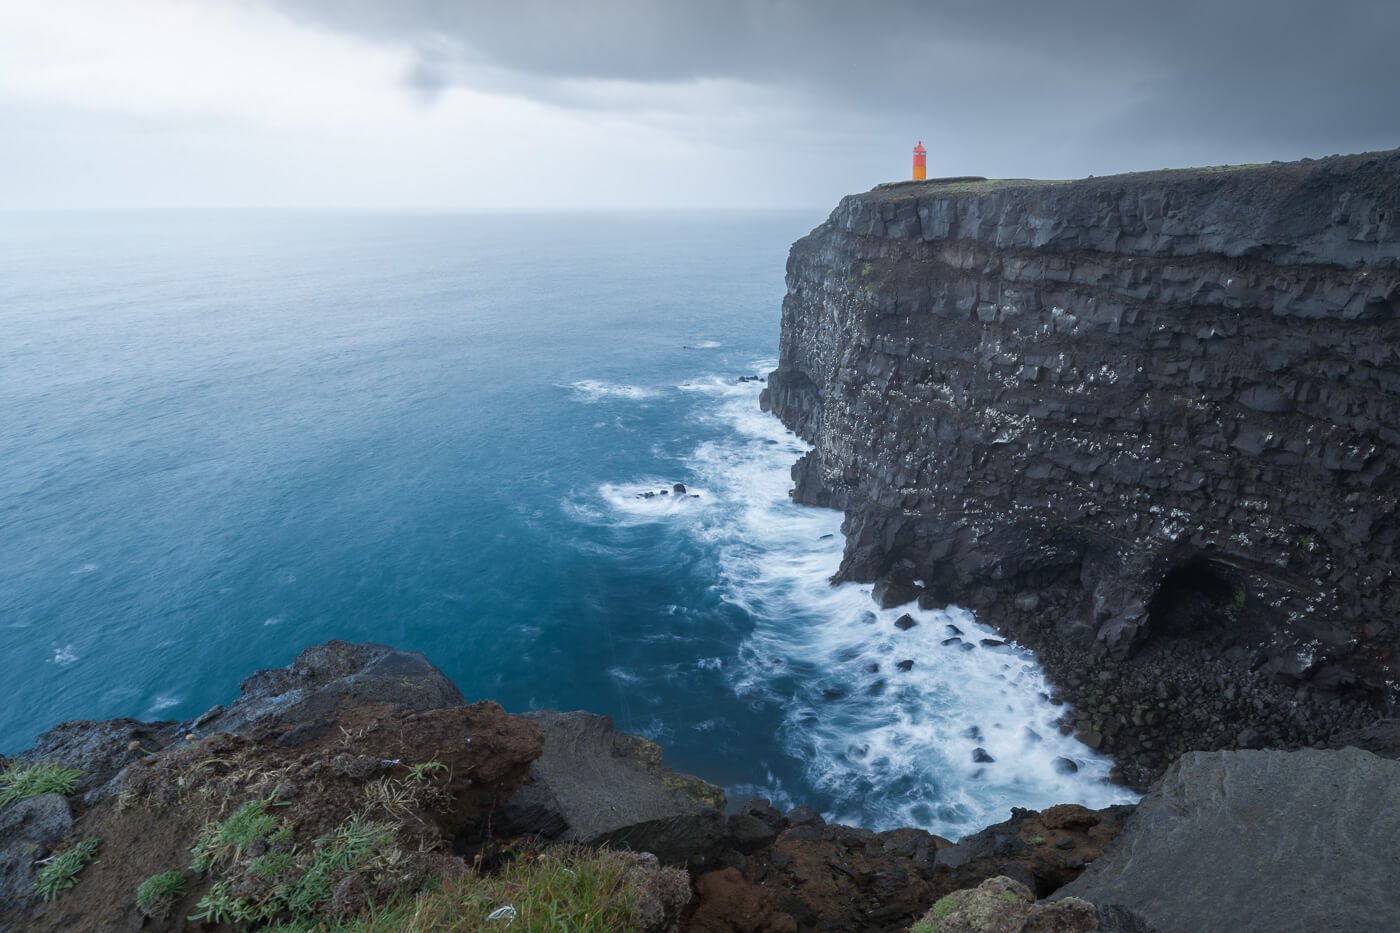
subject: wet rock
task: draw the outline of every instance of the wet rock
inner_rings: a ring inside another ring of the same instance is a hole
[[[875,582],[872,592],[872,597],[881,608],[891,608],[909,603],[918,599],[921,589],[910,580],[894,577],[885,577]]]
[[[1078,764],[1073,760],[1064,756],[1059,756],[1052,760],[1052,766],[1057,773],[1062,774],[1070,774],[1077,773],[1079,769]]]
[[[915,662],[911,659],[904,659],[896,662],[896,668],[902,672],[907,672],[913,669]]]
[[[997,760],[992,756],[983,748],[979,746],[974,748],[971,756],[974,763],[992,763]]]
[[[894,625],[901,630],[906,631],[915,627],[919,624],[910,614],[903,614],[895,621]]]
[[[687,487],[682,483],[675,483],[672,488],[672,492],[679,494],[687,494]]]

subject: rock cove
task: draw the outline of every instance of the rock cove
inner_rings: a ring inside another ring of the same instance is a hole
[[[1071,723],[1090,744],[1116,755],[1125,780],[1141,788],[1186,749],[1307,745],[1373,718],[1396,700],[1400,543],[1400,151],[1264,166],[1154,172],[1069,182],[957,180],[885,185],[847,199],[790,253],[779,362],[763,403],[815,448],[793,468],[797,500],[845,511],[846,551],[837,579],[873,582],[882,603],[958,601],[1033,649],[1079,711]]]

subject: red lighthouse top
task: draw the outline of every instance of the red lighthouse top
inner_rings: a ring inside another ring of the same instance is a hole
[[[922,145],[921,139],[917,144],[914,150],[914,154],[926,154],[926,150]]]

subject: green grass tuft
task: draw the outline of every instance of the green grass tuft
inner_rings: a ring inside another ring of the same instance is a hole
[[[182,872],[174,870],[147,877],[137,888],[136,901],[138,908],[145,913],[151,913],[179,898],[185,890],[186,880]]]
[[[77,780],[84,774],[81,769],[66,768],[54,763],[38,763],[30,765],[11,767],[0,773],[0,808],[27,799],[49,793],[56,793],[67,796],[74,791]]]
[[[77,884],[77,876],[95,857],[102,841],[96,838],[83,840],[52,860],[40,870],[34,883],[34,892],[45,901],[52,901],[62,893]]]
[[[539,857],[519,858],[495,874],[462,876],[427,885],[417,895],[373,906],[355,917],[329,927],[316,927],[334,933],[475,933],[498,930],[514,933],[604,933],[641,929],[645,924],[640,911],[636,877],[626,861],[607,852],[564,848]]]
[[[222,823],[210,823],[191,850],[192,857],[191,870],[200,874],[208,873],[217,863],[236,862],[246,850],[258,842],[267,840],[284,829],[277,817],[267,812],[268,807],[275,805],[275,798],[267,798],[248,802]]]

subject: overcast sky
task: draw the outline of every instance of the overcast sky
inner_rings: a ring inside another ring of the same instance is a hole
[[[612,0],[0,0],[0,208],[236,206],[422,209],[756,207],[828,207],[844,194],[908,175],[910,149],[919,138],[929,150],[930,175],[1070,177],[1171,166],[1283,160],[1400,146],[1400,0]]]

